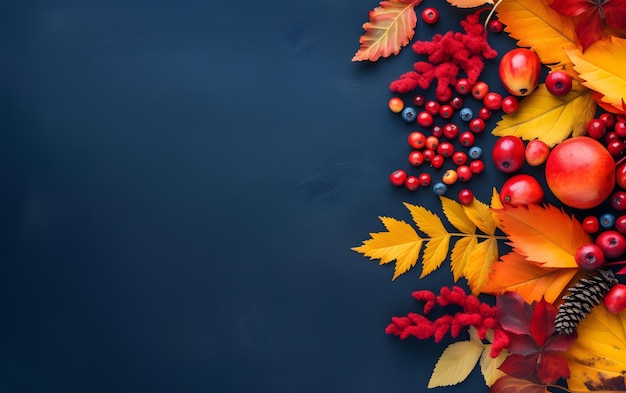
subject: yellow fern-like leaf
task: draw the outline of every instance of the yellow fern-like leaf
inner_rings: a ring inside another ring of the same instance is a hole
[[[475,233],[476,225],[470,220],[461,204],[451,199],[441,196],[440,195],[440,199],[442,204],[442,209],[446,217],[451,224],[456,228],[463,233],[467,234],[471,234]]]
[[[464,210],[469,219],[485,234],[493,235],[495,232],[497,226],[497,222],[494,217],[489,207],[485,204],[477,200],[475,200],[468,205],[464,205]]]
[[[622,100],[626,98],[626,67],[623,66],[626,61],[626,39],[611,36],[611,40],[601,40],[597,41],[582,53],[579,49],[573,49],[565,51],[573,63],[575,69],[579,74],[580,78],[584,80],[583,84],[589,88],[603,95],[601,100],[618,108],[622,106]]]
[[[420,278],[423,278],[441,266],[448,253],[451,235],[447,234],[442,236],[431,238],[426,245],[423,256],[423,262],[422,260],[423,268]]]
[[[403,203],[408,209],[413,219],[420,230],[432,238],[447,235],[448,233],[441,220],[438,216],[425,208],[421,206],[412,205],[407,203]]]
[[[456,282],[462,277],[464,277],[466,271],[466,267],[470,259],[471,253],[478,242],[477,238],[474,236],[467,236],[469,237],[464,237],[457,240],[451,252],[451,270],[453,274],[454,282]]]
[[[362,246],[351,249],[373,259],[379,259],[381,264],[385,264],[396,260],[395,269],[393,279],[406,272],[415,265],[419,257],[419,253],[423,244],[423,240],[410,225],[403,221],[387,217],[379,217],[383,224],[386,228],[388,232],[370,233],[371,239],[364,241]]]
[[[490,238],[478,244],[471,251],[464,275],[468,281],[468,285],[474,295],[480,294],[480,289],[488,280],[492,264],[498,260],[498,246],[497,239],[493,238]]]
[[[506,0],[499,3],[496,12],[500,21],[505,24],[505,31],[518,41],[518,45],[524,47],[530,47],[535,50],[543,64],[563,65],[570,61],[562,49],[575,48],[578,43],[572,18],[563,16],[548,6],[551,1],[545,0]]]
[[[539,139],[552,147],[570,136],[578,136],[585,133],[587,124],[595,115],[596,105],[590,90],[576,82],[571,91],[566,95],[559,97],[550,94],[543,83],[521,102],[519,110],[514,113],[504,115],[492,132],[493,135],[499,136],[514,135],[526,140]]]

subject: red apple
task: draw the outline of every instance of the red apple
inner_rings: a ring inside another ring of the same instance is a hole
[[[572,86],[572,76],[566,72],[561,70],[556,70],[551,72],[546,76],[545,81],[545,85],[547,89],[552,95],[557,96],[562,96],[566,94],[571,90]]]
[[[626,238],[620,232],[613,230],[607,230],[602,232],[596,237],[595,244],[603,251],[604,255],[608,258],[615,258],[619,257],[626,252]]]
[[[506,181],[502,187],[500,194],[500,199],[503,205],[516,207],[517,206],[526,206],[533,203],[538,204],[542,203],[544,198],[544,192],[538,181],[533,177],[527,174],[519,174],[513,176]]]
[[[550,147],[546,143],[539,139],[535,139],[528,142],[526,146],[525,153],[525,158],[527,163],[531,166],[539,166],[544,163],[547,159],[549,155],[550,151]]]
[[[588,209],[598,206],[609,197],[615,185],[615,162],[613,158],[603,145],[595,139],[584,136],[568,138],[553,148],[546,161],[545,170],[546,181],[549,188],[556,197],[563,203],[568,206],[579,209]]]
[[[516,48],[506,53],[499,62],[499,76],[502,83],[508,92],[516,96],[527,96],[537,87],[541,70],[541,63],[536,53],[530,49],[522,48]]]
[[[576,249],[575,253],[574,258],[578,266],[583,269],[588,270],[596,270],[603,266],[605,262],[605,256],[601,248],[597,245],[593,243],[588,243],[580,246]]]

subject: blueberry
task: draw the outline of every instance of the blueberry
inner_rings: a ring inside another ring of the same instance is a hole
[[[471,109],[466,107],[460,110],[460,116],[462,120],[468,122],[472,119],[473,115],[473,113]]]
[[[444,195],[447,191],[447,185],[441,182],[438,182],[433,185],[433,191],[434,191],[436,195]]]
[[[612,228],[615,222],[615,217],[613,214],[609,213],[605,213],[600,216],[600,224],[603,228],[607,229]]]
[[[416,120],[417,114],[416,110],[412,107],[407,106],[403,109],[402,114],[402,118],[407,122],[413,122]]]
[[[471,147],[468,154],[471,158],[476,159],[480,158],[480,157],[482,154],[482,150],[481,148],[477,146],[472,146],[474,147]]]

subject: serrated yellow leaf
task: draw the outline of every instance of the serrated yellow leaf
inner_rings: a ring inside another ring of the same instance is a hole
[[[587,87],[603,95],[602,101],[618,107],[622,107],[622,99],[626,99],[626,67],[623,66],[626,62],[626,39],[624,39],[612,36],[610,41],[606,40],[598,40],[582,53],[579,49],[573,49],[565,51],[571,61],[574,65],[574,69],[578,72],[580,77],[584,80],[583,84]]]
[[[512,252],[501,257],[499,262],[494,263],[489,278],[484,286],[480,288],[480,292],[495,295],[499,295],[509,291],[516,292],[521,295],[526,302],[530,304],[534,301],[539,301],[543,297],[546,301],[553,303],[559,298],[579,269],[575,268],[557,269],[548,269],[531,262],[527,261],[525,257],[515,252]]]
[[[432,238],[448,235],[448,232],[438,216],[425,208],[421,206],[417,206],[407,203],[403,204],[408,208],[413,219],[420,230]]]
[[[396,260],[393,279],[406,272],[415,265],[419,257],[419,253],[422,246],[423,240],[410,225],[403,221],[387,217],[379,217],[383,224],[386,228],[388,232],[370,233],[371,239],[364,241],[362,246],[351,249],[373,259],[380,259],[380,264],[385,264]]]
[[[441,196],[440,196],[442,207],[443,212],[451,224],[460,231],[466,234],[474,234],[476,230],[476,226],[467,216],[461,204],[451,199]]]
[[[575,48],[578,43],[572,18],[563,16],[548,6],[551,1],[545,0],[506,0],[500,2],[496,10],[499,20],[505,25],[505,29],[517,42],[518,46],[529,47],[535,50],[543,64],[550,64],[563,65],[570,61],[562,49]]]
[[[525,140],[540,139],[551,147],[563,141],[571,135],[576,136],[583,135],[586,131],[587,123],[595,115],[596,103],[591,95],[591,91],[574,81],[574,86],[568,94],[558,97],[549,93],[544,84],[539,85],[530,95],[523,99],[518,110],[514,113],[504,115],[492,132],[493,135],[500,136],[515,135]]]
[[[491,208],[494,209],[499,209],[503,207],[502,203],[501,202],[499,194],[496,188],[494,187],[492,192],[491,203]]]
[[[463,206],[464,211],[468,217],[482,232],[486,234],[493,235],[496,229],[497,223],[489,207],[485,204],[475,199],[473,202],[468,205]]]
[[[456,241],[451,253],[451,270],[453,274],[454,282],[457,282],[460,278],[464,276],[467,264],[469,260],[472,251],[478,242],[476,237],[472,236],[470,237],[464,237]]]
[[[498,257],[498,244],[496,238],[491,238],[479,243],[471,250],[464,274],[468,281],[468,285],[474,295],[476,295],[480,292],[480,288],[486,283],[493,263],[497,261]]]
[[[567,382],[570,389],[577,391],[600,390],[607,390],[603,383],[613,378],[622,384],[623,388],[618,391],[626,390],[624,378],[624,370],[626,370],[626,311],[619,314],[611,314],[602,304],[593,308],[592,312],[581,321],[577,329],[578,339],[564,354],[568,362],[571,375]]]
[[[480,6],[486,4],[494,4],[494,0],[447,0],[448,3],[454,6],[461,8],[472,8]]]
[[[574,256],[576,249],[583,244],[592,242],[589,235],[574,217],[570,217],[562,210],[552,205],[542,206],[531,204],[526,207],[520,207],[516,208],[508,207],[494,211],[515,251],[526,257],[528,261],[540,263],[545,268],[578,268]]]
[[[491,344],[484,347],[485,348],[481,356],[480,361],[481,372],[487,386],[490,387],[501,377],[505,375],[505,373],[499,370],[499,368],[510,353],[504,349],[497,358],[492,358],[489,354],[491,350]]]
[[[423,278],[441,266],[447,255],[449,249],[450,235],[445,235],[440,237],[432,238],[427,242],[422,259],[422,264],[423,266],[420,278]]]
[[[483,345],[470,340],[453,343],[446,348],[437,363],[429,381],[428,388],[433,388],[438,387],[455,385],[465,380],[474,368],[480,357],[484,349]]]

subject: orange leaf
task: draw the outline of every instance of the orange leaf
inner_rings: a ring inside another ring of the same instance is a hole
[[[352,59],[352,61],[361,61],[365,60],[376,61],[381,57],[387,57],[398,54],[402,47],[406,46],[414,36],[414,31],[417,21],[417,17],[414,8],[423,1],[421,0],[386,0],[380,2],[380,6],[369,12],[370,21],[363,24],[363,28],[366,32],[360,38],[360,48]]]
[[[489,4],[493,5],[495,1],[491,0],[447,0],[447,2],[454,6],[461,8],[472,8],[480,6],[485,4]]]
[[[515,252],[512,252],[501,257],[501,261],[492,265],[493,271],[490,275],[486,285],[480,288],[480,292],[496,295],[502,294],[508,291],[513,291],[519,293],[528,304],[540,300],[544,296],[546,301],[553,303],[560,298],[563,290],[567,288],[571,279],[575,276],[579,269],[574,268],[558,269],[548,269],[534,263],[527,261],[525,257]]]
[[[525,257],[529,261],[539,263],[545,268],[578,268],[574,258],[574,253],[580,245],[592,242],[588,233],[584,231],[583,227],[574,217],[570,217],[562,210],[552,205],[542,206],[531,204],[526,207],[511,208],[511,207],[495,210],[496,216],[500,221],[502,229],[507,235],[514,250]]]

